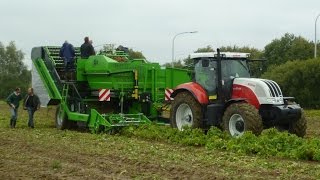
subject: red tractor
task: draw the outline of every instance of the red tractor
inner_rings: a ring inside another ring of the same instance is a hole
[[[181,130],[186,126],[207,129],[212,126],[217,126],[228,132],[233,136],[240,136],[246,131],[251,131],[255,134],[260,134],[263,129],[274,127],[280,130],[285,130],[298,136],[303,137],[306,132],[306,121],[301,107],[293,101],[293,97],[284,97],[278,84],[271,80],[252,78],[250,76],[248,65],[250,53],[242,53],[220,52],[218,48],[216,53],[197,53],[190,55],[194,63],[194,78],[193,82],[186,83],[179,85],[171,95],[174,99],[171,106],[171,125]]]

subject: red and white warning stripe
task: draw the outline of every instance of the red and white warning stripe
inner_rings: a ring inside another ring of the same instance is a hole
[[[173,92],[173,89],[165,89],[165,101],[173,100],[174,99],[170,97]]]
[[[100,89],[99,92],[99,101],[110,101],[110,95],[111,97],[110,89]]]

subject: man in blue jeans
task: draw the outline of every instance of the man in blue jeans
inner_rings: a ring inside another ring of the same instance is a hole
[[[40,101],[37,95],[34,94],[34,92],[33,88],[29,88],[28,90],[28,94],[26,96],[24,100],[24,109],[28,111],[29,118],[28,123],[28,127],[33,128],[34,128],[34,123],[33,116],[36,110],[38,110],[40,107]]]
[[[17,119],[18,117],[18,111],[19,103],[22,99],[21,92],[20,88],[16,88],[14,92],[7,97],[6,101],[10,107],[11,117],[10,122],[10,126],[11,128],[15,128]]]

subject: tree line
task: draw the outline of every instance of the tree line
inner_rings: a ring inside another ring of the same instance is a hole
[[[282,64],[286,63],[287,61],[298,60],[306,60],[312,58],[314,54],[314,41],[309,41],[301,36],[295,36],[294,34],[286,33],[282,37],[274,39],[261,50],[254,47],[244,46],[240,46],[242,47],[236,45],[232,46],[225,46],[219,47],[221,52],[243,52],[251,54],[250,59],[262,59],[266,60],[265,69]],[[190,57],[178,60],[173,64],[177,67],[181,67],[182,68],[188,66],[192,64]],[[193,52],[195,53],[204,52],[215,52],[215,51],[210,44],[205,47],[199,48]],[[165,66],[171,66],[171,63],[166,63]]]
[[[18,50],[14,42],[10,42],[7,46],[0,42],[0,86],[1,84],[0,91],[0,98],[2,99],[7,97],[16,87],[20,87],[22,91],[22,92],[26,92],[27,88],[31,85],[31,72],[23,62],[24,57],[24,53],[20,50]]]
[[[274,39],[269,43],[262,50],[254,47],[244,46],[224,46],[220,47],[220,51],[241,52],[251,53],[250,59],[264,59],[265,63],[256,62],[250,64],[250,70],[253,77],[259,77],[271,79],[279,83],[283,91],[285,96],[294,96],[304,107],[319,108],[320,98],[317,93],[317,88],[320,75],[320,59],[316,60],[312,59],[314,54],[314,43],[301,36],[295,36],[294,34],[286,33],[282,37]],[[24,54],[21,50],[18,50],[14,42],[10,42],[6,47],[0,41],[0,82],[1,86],[0,91],[0,98],[4,98],[17,86],[21,87],[24,91],[31,83],[31,72],[23,62]],[[189,56],[184,59],[180,59],[174,62],[174,67],[181,68],[188,68],[192,67],[193,63]],[[133,59],[138,58],[146,58],[141,51],[134,51],[133,49],[129,49],[129,57]],[[209,45],[207,46],[198,48],[193,52],[212,52],[216,51]],[[115,47],[103,47],[103,51],[107,51]],[[171,63],[165,63],[164,66],[171,67]]]

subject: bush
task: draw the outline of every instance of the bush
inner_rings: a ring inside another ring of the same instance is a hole
[[[275,66],[269,67],[267,72],[262,75],[262,78],[269,79],[276,81],[280,86],[283,92],[284,96],[291,96],[296,98],[296,101],[304,107],[311,108],[320,108],[320,97],[318,94],[318,88],[320,77],[320,59],[309,59],[311,60],[299,61],[289,61],[286,63],[279,66]]]

